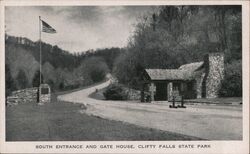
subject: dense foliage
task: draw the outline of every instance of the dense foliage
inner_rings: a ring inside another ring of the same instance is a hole
[[[239,97],[242,96],[242,68],[241,70],[242,65],[240,60],[238,60],[226,65],[225,75],[225,79],[223,80],[222,85],[220,92],[220,96],[226,97],[235,96]]]
[[[108,86],[106,90],[103,94],[107,101],[108,100],[127,100],[128,96],[128,95],[125,91],[121,85],[117,84],[112,84]]]
[[[27,87],[28,85],[28,80],[25,73],[22,69],[20,69],[17,76],[17,81],[16,79],[18,89],[22,89]]]
[[[94,81],[92,82],[99,82],[104,79],[106,75],[109,71],[109,69],[103,58],[97,57],[91,57],[91,58],[84,60],[81,66],[82,66],[81,70],[82,69],[87,71],[87,74],[89,74],[91,79]]]
[[[12,76],[11,75],[10,69],[8,65],[9,64],[5,64],[5,95],[8,96],[11,92],[12,91],[16,89],[15,81],[14,80]]]
[[[242,55],[241,38],[242,34],[241,25],[241,6],[228,6],[161,6],[158,11],[150,15],[146,15],[138,21],[133,35],[130,40],[125,52],[116,60],[113,72],[120,82],[136,88],[136,87],[140,87],[140,74],[144,68],[167,68],[169,69],[178,67],[183,64],[198,61],[202,61],[205,54],[213,52],[223,52],[225,55],[225,61],[226,65],[230,64],[237,60],[241,61]],[[238,89],[241,89],[240,81],[236,80],[238,86]],[[236,95],[232,93],[227,95],[235,96]],[[232,72],[238,71],[233,68]],[[227,73],[225,79],[229,78]],[[238,91],[239,95],[241,95],[241,91]]]
[[[32,86],[35,87],[39,87],[40,83],[40,82],[43,83],[44,79],[43,80],[43,76],[41,73],[41,82],[40,80],[40,72],[41,71],[37,70],[34,75],[32,82]],[[20,89],[26,88],[24,87]]]

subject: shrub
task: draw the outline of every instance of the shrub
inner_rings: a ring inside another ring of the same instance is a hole
[[[13,90],[16,90],[16,85],[15,81],[12,76],[10,70],[9,66],[7,63],[5,66],[5,84],[6,92],[5,90],[6,94],[4,95],[9,96]]]
[[[108,86],[106,91],[103,94],[107,101],[108,100],[126,100],[128,99],[128,95],[125,91],[121,85],[115,84],[111,84],[113,85]]]
[[[63,82],[60,82],[59,87],[60,90],[63,90],[64,88],[65,87]]]
[[[227,65],[226,64],[225,71],[225,76],[223,81],[222,82],[221,89],[220,87],[219,95],[223,97],[241,97],[242,95],[242,67],[241,60],[237,61],[234,61],[231,63]]]

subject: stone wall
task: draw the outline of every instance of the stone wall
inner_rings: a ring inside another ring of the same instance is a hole
[[[11,104],[26,103],[37,102],[38,88],[36,87],[32,88],[24,89],[21,90],[13,91],[10,96],[7,97],[7,101],[6,99],[7,104]]]
[[[40,95],[39,102],[42,103],[46,103],[50,102],[51,98],[51,95],[49,94],[45,94],[47,95]]]
[[[208,73],[206,76],[206,90],[205,88],[206,94],[206,98],[214,98],[218,97],[219,90],[221,86],[221,81],[223,80],[224,76],[224,54],[222,53],[210,53],[207,58],[204,58],[208,61],[204,63],[207,64],[206,68],[206,72]]]
[[[137,90],[126,88],[125,87],[125,91],[128,95],[128,100],[140,100],[141,98],[141,92]]]

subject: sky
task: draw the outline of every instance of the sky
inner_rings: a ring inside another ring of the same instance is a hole
[[[61,48],[70,52],[80,52],[91,49],[117,47],[126,47],[129,38],[132,34],[139,17],[153,12],[156,8],[156,6],[7,6],[5,9],[5,19],[6,33],[10,35],[29,38],[33,41],[37,41],[39,38],[39,16],[58,32],[55,34],[42,33],[42,41],[53,45],[57,45]]]

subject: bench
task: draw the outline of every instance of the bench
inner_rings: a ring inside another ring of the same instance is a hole
[[[172,96],[172,99],[170,99],[170,102],[172,102],[172,105],[169,105],[170,108],[186,108],[186,106],[184,106],[184,101],[183,96]],[[176,103],[177,102],[181,102],[181,104],[176,106],[175,102]]]

